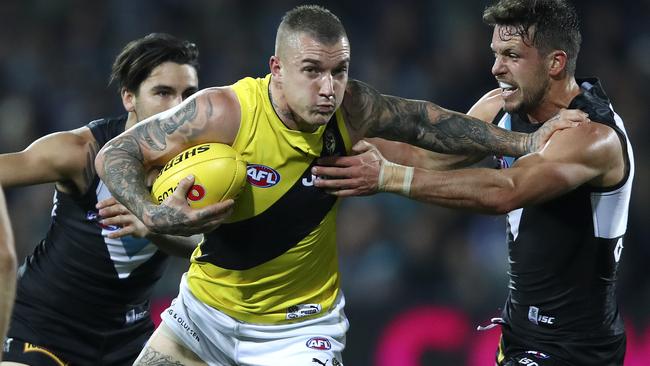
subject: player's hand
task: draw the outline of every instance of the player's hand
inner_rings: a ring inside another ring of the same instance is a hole
[[[590,120],[587,113],[577,109],[561,109],[559,113],[547,120],[537,131],[529,135],[528,146],[528,152],[530,153],[540,151],[546,144],[553,134],[557,131],[568,128],[576,127],[584,123],[590,122]]]
[[[379,191],[379,178],[382,165],[387,161],[375,146],[364,140],[360,140],[351,150],[358,155],[339,157],[331,157],[319,158],[317,166],[312,167],[312,173],[317,177],[315,181],[315,186],[325,189],[329,193],[338,196],[356,196],[373,194]]]
[[[192,209],[189,205],[186,197],[188,192],[194,183],[194,176],[188,176],[180,181],[178,186],[172,195],[166,198],[160,205],[151,207],[144,215],[144,222],[150,231],[160,234],[166,234],[186,236],[211,232],[227,219],[233,212],[234,200],[230,199],[199,209]]]
[[[114,239],[130,235],[139,238],[144,238],[149,235],[149,231],[143,223],[124,206],[117,201],[113,196],[97,203],[96,207],[101,218],[100,224],[120,227],[117,230],[109,232],[106,236]]]

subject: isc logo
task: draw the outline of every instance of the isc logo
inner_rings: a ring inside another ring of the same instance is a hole
[[[313,349],[320,350],[330,350],[331,348],[331,344],[328,339],[321,337],[312,337],[314,338],[310,338],[306,343],[306,346]]]
[[[251,185],[262,188],[266,188],[271,187],[275,185],[280,181],[280,177],[279,173],[275,170],[269,167],[264,165],[254,164],[249,164],[247,167],[247,180]]]

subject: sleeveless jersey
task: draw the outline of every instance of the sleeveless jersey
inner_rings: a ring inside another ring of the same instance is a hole
[[[350,149],[350,140],[340,111],[324,126],[320,126],[313,134],[289,129],[282,123],[272,106],[269,94],[270,74],[262,79],[245,78],[232,85],[241,106],[241,126],[232,147],[247,161],[247,183],[237,199],[234,212],[229,222],[206,235],[205,240],[194,252],[187,278],[189,288],[198,299],[240,321],[263,324],[274,324],[323,315],[330,309],[338,294],[339,282],[335,221],[338,204],[336,198],[313,186],[314,177],[310,170],[319,156],[345,155]]]
[[[592,340],[616,336],[625,333],[616,298],[617,269],[623,246],[623,237],[626,231],[629,204],[634,171],[633,153],[622,120],[614,111],[606,94],[597,79],[578,80],[582,92],[572,100],[568,108],[581,110],[587,113],[592,121],[607,125],[616,131],[622,143],[626,161],[626,175],[616,186],[601,188],[583,184],[574,190],[547,202],[515,210],[507,214],[510,273],[509,295],[503,313],[504,320],[514,332],[530,343],[546,343],[546,351],[561,356],[570,357],[563,344],[588,344]],[[520,132],[531,132],[540,126],[529,123],[525,116],[502,114],[495,119],[501,127]],[[508,167],[513,161],[506,158],[501,161],[503,167]],[[559,347],[565,349],[549,349],[547,347]]]
[[[53,328],[52,323],[69,323],[82,324],[98,331],[120,329],[142,321],[150,322],[148,301],[156,282],[161,276],[166,264],[167,255],[161,252],[149,241],[128,236],[120,239],[110,239],[102,235],[117,228],[100,224],[95,203],[112,196],[97,175],[85,194],[80,196],[67,194],[55,189],[51,225],[46,236],[20,268],[14,315],[9,335],[21,338],[20,327],[27,327],[48,340],[48,330]],[[100,147],[112,138],[124,131],[126,119],[125,115],[119,118],[97,120],[87,124]]]

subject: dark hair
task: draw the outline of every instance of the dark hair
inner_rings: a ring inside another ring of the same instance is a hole
[[[174,62],[180,64],[187,64],[194,67],[198,70],[199,65],[198,60],[198,49],[195,44],[185,40],[181,40],[171,35],[164,33],[152,33],[144,37],[134,40],[128,43],[122,50],[113,63],[109,84],[117,81],[119,90],[125,89],[133,92],[137,91],[140,85],[150,74],[153,69],[164,62]]]
[[[567,53],[567,63],[566,70],[569,75],[574,75],[582,38],[580,33],[578,17],[574,7],[564,0],[499,0],[498,2],[486,8],[483,15],[484,22],[491,26],[499,25],[512,26],[516,27],[516,32],[499,34],[504,39],[515,36],[521,36],[524,42],[531,42],[533,46],[544,54],[556,50],[561,50]]]
[[[347,37],[345,29],[338,17],[327,9],[317,5],[302,5],[296,7],[289,11],[284,15],[278,28],[278,35],[281,31],[299,32],[303,32],[308,34],[320,42],[326,44],[332,44],[338,41],[342,37]]]

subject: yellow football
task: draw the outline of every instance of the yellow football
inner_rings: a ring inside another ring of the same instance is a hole
[[[158,175],[152,186],[152,196],[155,202],[160,203],[173,193],[181,179],[191,174],[196,178],[194,184],[187,194],[188,203],[193,208],[201,208],[228,199],[236,197],[246,182],[246,164],[238,152],[230,146],[219,143],[205,143],[190,148],[177,155],[164,166]]]

